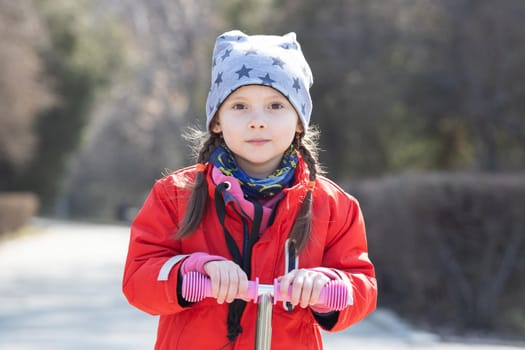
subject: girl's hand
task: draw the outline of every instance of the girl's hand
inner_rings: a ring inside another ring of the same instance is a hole
[[[324,273],[307,269],[296,269],[291,271],[287,274],[279,278],[281,295],[287,295],[289,289],[291,288],[291,296],[290,301],[292,305],[299,305],[303,308],[316,304],[319,298],[322,288],[331,280]]]
[[[212,290],[212,296],[217,299],[217,303],[221,304],[225,302],[230,303],[235,299],[237,295],[246,295],[248,288],[248,281],[246,273],[235,263],[231,261],[226,260],[222,261],[210,261],[204,265],[204,269],[211,280]]]

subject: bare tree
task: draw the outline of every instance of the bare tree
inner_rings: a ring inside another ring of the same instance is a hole
[[[0,185],[0,190],[10,188],[14,177],[32,157],[36,139],[34,129],[37,111],[51,104],[53,100],[52,95],[42,75],[42,62],[39,56],[39,50],[47,43],[47,35],[30,0],[16,1],[0,0],[0,7],[0,152],[0,177],[2,181]]]
[[[161,176],[165,170],[178,168],[189,160],[189,152],[181,138],[183,128],[191,124],[203,124],[205,93],[208,89],[203,86],[209,82],[208,67],[215,33],[212,29],[216,20],[211,9],[213,3],[206,1],[197,2],[185,0],[172,1],[158,0],[145,2],[136,0],[127,2],[115,1],[98,1],[93,4],[94,11],[114,16],[125,25],[134,44],[134,64],[127,77],[113,88],[103,104],[96,110],[86,133],[86,140],[78,157],[71,167],[71,174],[69,179],[67,200],[73,215],[94,215],[111,218],[117,209],[124,206],[139,206],[152,183]]]
[[[425,53],[425,58],[418,69],[417,78],[408,93],[411,97],[409,104],[428,116],[431,123],[437,130],[447,123],[466,130],[463,136],[472,147],[472,167],[487,171],[495,171],[509,169],[523,169],[525,162],[523,147],[525,139],[525,121],[522,117],[525,97],[525,73],[521,66],[525,59],[525,5],[522,1],[508,0],[500,2],[496,7],[491,1],[451,0],[443,0],[438,3],[433,19],[441,25],[435,27],[434,33],[419,33],[413,36],[419,38],[418,48]],[[420,16],[415,16],[410,22],[413,27],[419,22]],[[459,154],[461,149],[450,150]]]

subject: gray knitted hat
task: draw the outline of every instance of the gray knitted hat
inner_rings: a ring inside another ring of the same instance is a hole
[[[250,36],[237,30],[224,33],[217,38],[213,52],[213,59],[211,81],[211,88],[208,95],[206,105],[207,118],[206,125],[209,130],[211,120],[226,98],[239,87],[247,85],[263,85],[272,87],[282,93],[290,102],[296,110],[305,129],[309,123],[312,110],[312,103],[309,90],[313,83],[313,78],[310,68],[303,55],[295,33],[289,33],[283,36],[263,35],[256,35]]]

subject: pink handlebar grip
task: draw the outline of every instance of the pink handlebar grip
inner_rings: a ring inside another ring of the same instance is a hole
[[[333,280],[323,287],[317,305],[325,306],[333,310],[338,311],[343,309],[351,304],[351,297],[349,288],[341,281]],[[196,272],[190,272],[184,275],[182,283],[182,295],[184,299],[190,302],[197,302],[202,300],[207,297],[211,297],[211,282],[207,275]],[[259,294],[259,287],[268,289],[269,285],[259,285],[257,278],[255,281],[249,281],[248,286],[248,291],[244,298],[257,302],[257,298]],[[285,302],[290,300],[290,293],[285,296],[280,295],[279,282],[275,280],[272,288],[274,300],[274,303],[281,301]]]
[[[211,282],[207,275],[202,274],[198,272],[189,272],[184,275],[182,283],[182,295],[184,299],[190,302],[197,302],[202,300],[207,297],[212,297]],[[248,290],[245,298],[256,301],[257,300],[258,288],[259,284],[257,279],[254,281],[248,281]]]
[[[343,281],[337,280],[332,280],[325,285],[322,289],[317,302],[316,305],[321,305],[329,308],[335,311],[339,311],[347,307],[350,303],[350,299],[349,288],[345,285]],[[283,296],[279,293],[280,289],[279,284],[276,280],[274,286],[274,302],[281,301],[285,302],[290,300],[291,289],[288,291],[287,295]]]

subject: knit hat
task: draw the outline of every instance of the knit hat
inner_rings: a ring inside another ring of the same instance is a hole
[[[208,130],[212,119],[221,105],[229,95],[241,86],[252,85],[263,85],[272,87],[282,93],[290,102],[296,110],[305,129],[309,123],[312,110],[312,101],[308,90],[314,82],[310,68],[303,55],[295,33],[292,32],[282,36],[266,35],[256,35],[250,36],[237,30],[224,33],[217,38],[213,52],[213,59],[211,79],[211,88],[208,95],[206,105],[207,118],[206,125]]]

